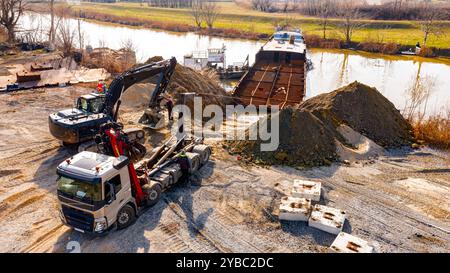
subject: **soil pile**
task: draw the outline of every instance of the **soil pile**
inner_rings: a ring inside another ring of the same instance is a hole
[[[203,106],[210,104],[215,104],[223,106],[231,102],[225,97],[226,93],[224,89],[218,85],[218,83],[210,77],[201,74],[190,68],[177,64],[175,71],[171,78],[167,91],[174,99],[176,103],[183,103],[182,98],[180,94],[185,93],[194,93],[203,98]],[[140,111],[147,108],[150,100],[150,96],[154,90],[159,77],[157,75],[141,83],[136,84],[130,87],[123,95],[122,100],[121,109],[126,112],[133,111]],[[163,60],[161,56],[156,56],[149,59],[146,64]],[[192,106],[193,102],[189,100],[185,102],[188,106]]]
[[[393,104],[375,89],[360,83],[356,82],[330,93],[317,96],[306,101],[298,106],[285,109],[279,113],[280,127],[280,144],[278,150],[271,152],[261,152],[260,146],[263,141],[230,141],[226,145],[230,152],[241,154],[245,160],[266,164],[280,164],[294,166],[310,166],[327,165],[340,159],[338,153],[342,146],[357,150],[358,147],[354,147],[346,134],[342,134],[342,126],[347,126],[362,136],[385,148],[391,148],[411,144],[413,140],[410,126],[395,108]],[[270,120],[273,116],[259,121],[267,123],[270,129]]]
[[[174,97],[177,102],[181,103],[181,98],[180,94],[185,93],[194,93],[199,96],[202,97],[204,106],[208,104],[216,104],[222,106],[230,103],[232,101],[223,96],[227,96],[227,95],[224,89],[219,85],[217,81],[190,68],[177,64],[174,74],[172,76],[171,81],[168,87],[168,93]],[[149,59],[146,63],[161,61],[164,59],[158,55]]]
[[[150,100],[150,95],[155,88],[155,84],[149,83],[139,83],[132,86],[123,94],[122,99],[121,109],[124,111],[138,111],[146,109],[148,107]]]
[[[279,131],[279,136],[280,140],[278,150],[271,152],[261,152],[261,140],[253,141],[234,141],[228,142],[227,148],[233,153],[241,154],[245,160],[271,165],[280,164],[294,166],[311,166],[328,164],[339,158],[336,152],[336,146],[334,141],[335,131],[331,128],[327,128],[319,119],[309,112],[291,107],[289,107],[278,113],[280,126]],[[272,117],[261,120],[260,122],[267,123],[269,130],[271,131],[270,121]]]
[[[391,102],[375,89],[355,81],[349,85],[330,93],[320,95],[310,99],[302,103],[299,108],[310,112],[329,125],[335,127],[343,123],[372,140],[379,145],[388,148],[393,148],[405,145],[409,145],[413,142],[412,133],[412,129],[410,125],[403,117]]]

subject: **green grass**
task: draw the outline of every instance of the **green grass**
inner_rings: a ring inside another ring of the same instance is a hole
[[[304,16],[293,13],[267,13],[246,9],[237,5],[232,2],[221,2],[219,5],[221,9],[221,14],[214,26],[215,28],[232,29],[237,29],[257,33],[272,34],[277,23],[288,19],[293,25],[302,29],[305,33],[321,35],[321,27],[317,18]],[[82,4],[73,6],[73,9],[116,16],[126,19],[129,18],[138,18],[143,20],[181,24],[193,26],[194,24],[189,9],[176,9],[149,7],[147,4],[129,3],[103,4],[99,3],[80,3]],[[423,41],[423,34],[417,22],[411,21],[386,21],[364,20],[365,26],[354,33],[352,40],[356,42],[367,41],[368,39],[377,40],[381,35],[383,38],[383,42],[394,42],[403,45],[415,45],[417,41]],[[428,46],[442,48],[450,48],[450,22],[445,20],[443,29],[444,33],[439,37],[431,35],[428,40]],[[332,38],[344,38],[337,28],[333,27],[329,31],[328,36]],[[336,18],[333,22],[337,22]]]

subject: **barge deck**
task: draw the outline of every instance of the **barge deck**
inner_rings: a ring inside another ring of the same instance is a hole
[[[243,77],[233,91],[233,95],[241,104],[258,106],[265,105],[270,106],[277,105],[281,109],[301,103],[305,96],[306,46],[300,33],[298,32],[277,32],[261,49],[256,55],[256,59],[255,63]]]

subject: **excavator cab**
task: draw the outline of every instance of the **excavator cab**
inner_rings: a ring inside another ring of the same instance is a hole
[[[94,93],[86,95],[85,95],[78,98],[76,108],[84,112],[96,114],[102,113],[104,109],[105,101],[105,95],[103,94],[99,94]]]

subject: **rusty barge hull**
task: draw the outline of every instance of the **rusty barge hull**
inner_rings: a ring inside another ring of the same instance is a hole
[[[246,105],[254,105],[259,106],[263,105],[270,106],[279,106],[281,109],[301,103],[305,96],[306,47],[304,45],[301,50],[294,46],[291,42],[283,41],[282,42],[271,40],[257,53],[255,63],[243,77],[233,91],[233,95],[239,103]]]

